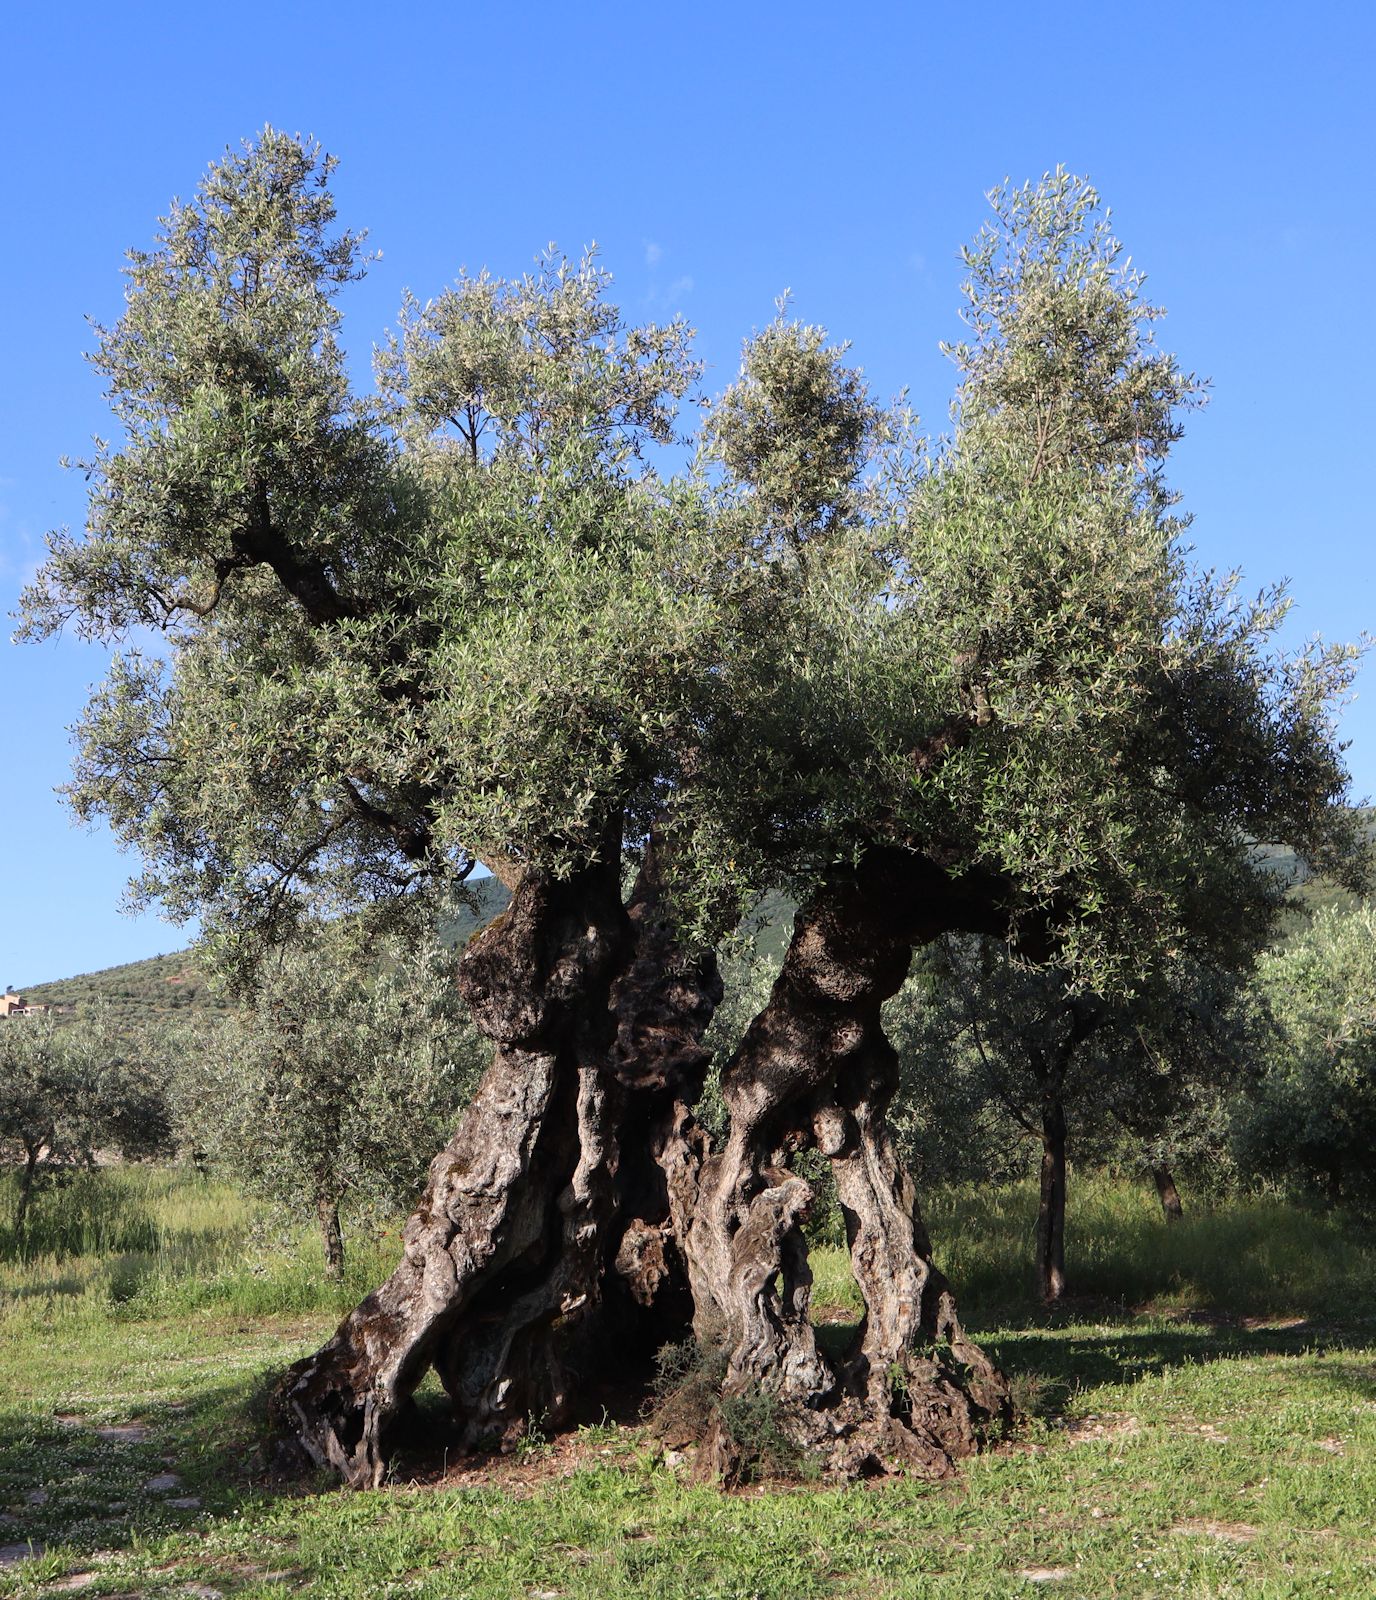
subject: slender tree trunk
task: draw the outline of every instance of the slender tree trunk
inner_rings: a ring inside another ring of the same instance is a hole
[[[24,1226],[30,1205],[35,1184],[37,1167],[41,1155],[43,1144],[26,1145],[26,1160],[20,1180],[20,1190],[14,1220],[14,1230],[18,1233]]]
[[[333,1198],[323,1195],[317,1200],[317,1215],[323,1245],[326,1276],[333,1281],[342,1281],[344,1274],[344,1243],[337,1202]]]
[[[1040,1200],[1036,1231],[1037,1273],[1039,1291],[1044,1302],[1053,1303],[1063,1297],[1066,1287],[1064,1240],[1066,1197],[1066,1126],[1063,1103],[1054,1092],[1043,1106],[1043,1148],[1040,1183]]]
[[[722,1091],[731,1120],[725,1147],[703,1163],[684,1239],[694,1295],[696,1337],[724,1354],[723,1404],[706,1452],[706,1464],[729,1477],[745,1467],[750,1443],[732,1433],[732,1402],[766,1395],[775,1427],[832,1473],[849,1475],[902,1466],[939,1476],[975,1447],[979,1426],[1007,1410],[1007,1387],[988,1359],[963,1335],[948,1285],[933,1264],[913,1185],[897,1159],[884,1117],[898,1079],[896,1058],[880,1025],[880,1009],[906,977],[914,945],[952,927],[999,927],[998,908],[987,885],[956,885],[934,864],[899,851],[874,851],[854,873],[838,873],[797,915],[793,936],[771,996],[723,1074]],[[831,1160],[866,1313],[841,1361],[830,1362],[816,1343],[809,1315],[811,1279],[802,1227],[813,1197],[810,1185],[788,1167],[792,1154],[813,1145]]]
[[[1174,1222],[1183,1219],[1183,1204],[1171,1171],[1163,1165],[1155,1165],[1152,1169],[1152,1175],[1166,1222]]]

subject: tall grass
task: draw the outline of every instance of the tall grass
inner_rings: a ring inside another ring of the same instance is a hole
[[[1372,1239],[1345,1216],[1304,1210],[1272,1194],[1195,1200],[1187,1194],[1185,1218],[1168,1224],[1149,1184],[1100,1173],[1072,1172],[1068,1186],[1066,1246],[1069,1293],[1075,1300],[1098,1299],[1132,1310],[1216,1311],[1261,1317],[1351,1312],[1353,1299],[1376,1294],[1376,1253]],[[987,1326],[1035,1307],[1033,1235],[1038,1205],[1037,1183],[1029,1181],[998,1187],[965,1187],[935,1192],[926,1209],[936,1259],[958,1290],[964,1316]]]
[[[0,1323],[17,1319],[130,1318],[207,1310],[248,1317],[290,1313],[342,1313],[391,1271],[400,1253],[398,1226],[360,1218],[348,1227],[348,1263],[343,1285],[325,1280],[320,1242],[311,1225],[285,1226],[231,1185],[184,1169],[130,1166],[84,1173],[38,1197],[22,1234],[0,1225]],[[1188,1205],[1185,1220],[1167,1225],[1148,1186],[1100,1174],[1072,1174],[1067,1225],[1067,1258],[1073,1309],[1082,1313],[1087,1299],[1128,1309],[1214,1311],[1257,1316],[1352,1314],[1354,1306],[1376,1306],[1376,1246],[1340,1214],[1318,1215],[1267,1196]],[[1034,1183],[946,1190],[929,1195],[925,1210],[938,1262],[957,1290],[966,1324],[986,1328],[1045,1319],[1033,1287],[1032,1234],[1038,1201]],[[862,1308],[844,1249],[813,1250],[814,1305],[820,1312],[858,1314]],[[14,1180],[0,1177],[0,1218],[13,1214]]]
[[[400,1248],[396,1233],[371,1226],[352,1230],[344,1283],[325,1280],[319,1236],[309,1226],[286,1226],[230,1184],[176,1168],[128,1166],[81,1173],[38,1196],[20,1233],[7,1222],[14,1212],[14,1180],[0,1178],[0,1214],[8,1220],[0,1230],[0,1320],[157,1315],[205,1308],[246,1316],[346,1310],[393,1268]]]

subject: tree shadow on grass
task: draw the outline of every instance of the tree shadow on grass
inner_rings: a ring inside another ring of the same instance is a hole
[[[983,1348],[1014,1381],[1031,1379],[1025,1386],[1036,1394],[1027,1407],[1033,1414],[1052,1415],[1062,1411],[1073,1396],[1107,1387],[1129,1386],[1176,1368],[1238,1358],[1339,1356],[1348,1351],[1369,1351],[1376,1342],[1376,1327],[1369,1323],[1338,1327],[1300,1320],[1284,1326],[1251,1326],[1216,1316],[1166,1325],[1154,1317],[1147,1327],[1122,1326],[1082,1331],[1060,1319],[1039,1329],[1027,1328],[980,1337]],[[1330,1360],[1322,1370],[1322,1381],[1364,1400],[1376,1400],[1376,1364],[1369,1360]]]
[[[266,1394],[276,1373],[238,1378],[207,1387],[183,1401],[127,1399],[119,1423],[103,1420],[116,1412],[110,1401],[90,1402],[100,1416],[85,1415],[75,1399],[71,1411],[43,1415],[31,1409],[0,1407],[0,1547],[9,1547],[13,1564],[17,1546],[31,1545],[35,1555],[60,1549],[80,1568],[92,1557],[116,1555],[178,1533],[198,1533],[208,1521],[220,1521],[266,1499],[313,1494],[338,1484],[324,1475],[285,1475],[271,1470],[263,1447]]]

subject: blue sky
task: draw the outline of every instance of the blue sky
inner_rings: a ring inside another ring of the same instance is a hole
[[[1376,11],[1364,4],[1255,5],[797,4],[407,6],[75,4],[11,8],[1,34],[5,249],[0,258],[5,377],[0,432],[0,607],[8,611],[51,526],[82,521],[83,483],[57,463],[107,426],[83,316],[118,316],[123,251],[146,243],[172,195],[189,195],[208,161],[267,122],[318,136],[338,157],[341,220],[367,229],[382,258],[346,299],[346,338],[361,373],[407,286],[426,298],[466,266],[517,274],[548,240],[573,253],[595,239],[631,316],[685,314],[697,327],[712,389],[731,377],[742,336],[771,317],[774,296],[791,287],[798,313],[846,338],[882,395],[906,387],[933,429],[943,424],[951,379],[936,342],[958,332],[958,245],[980,226],[988,187],[1064,164],[1096,181],[1167,319],[1160,340],[1215,386],[1172,463],[1202,562],[1244,569],[1250,587],[1288,576],[1297,602],[1290,637],[1352,638],[1376,624],[1369,459],[1376,343],[1368,282],[1376,241],[1370,185],[1376,138],[1370,95]],[[5,745],[0,790],[5,866],[0,902],[0,982],[35,982],[181,947],[186,931],[116,910],[131,864],[102,833],[75,831],[52,791],[68,771],[67,731],[104,664],[100,650],[69,642],[0,650]],[[1376,793],[1376,666],[1367,666],[1344,724],[1356,798]]]

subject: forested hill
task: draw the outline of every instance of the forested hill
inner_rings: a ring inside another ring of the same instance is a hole
[[[224,1004],[196,960],[194,951],[184,950],[77,976],[33,985],[17,986],[28,1002],[83,1009],[98,1004],[107,1007],[117,1023],[130,1023],[156,1017],[177,1017],[223,1008]]]
[[[178,1016],[224,1008],[224,1003],[198,965],[193,951],[181,951],[74,977],[19,988],[30,1001],[68,1007],[104,1002],[119,1021],[134,1021],[156,1016]],[[1355,906],[1355,898],[1322,878],[1311,878],[1293,852],[1271,846],[1263,853],[1267,866],[1296,886],[1294,912],[1288,920],[1291,931],[1307,922],[1314,911],[1330,906]],[[468,886],[473,904],[442,920],[439,930],[442,942],[451,947],[461,944],[507,905],[510,894],[496,878],[485,878]],[[783,895],[769,895],[753,918],[756,948],[781,958],[795,908]],[[1362,816],[1370,836],[1376,841],[1376,808],[1367,808]]]
[[[1323,878],[1313,876],[1292,850],[1273,846],[1263,850],[1262,857],[1267,866],[1296,888],[1290,914],[1286,919],[1287,931],[1292,932],[1307,924],[1316,912],[1331,908],[1351,910],[1356,908],[1359,897]],[[1376,844],[1376,807],[1365,807],[1358,812],[1369,840]]]

